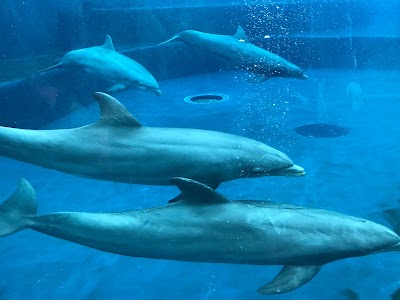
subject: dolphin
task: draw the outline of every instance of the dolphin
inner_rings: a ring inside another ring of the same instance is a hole
[[[71,51],[65,54],[59,63],[53,66],[38,72],[42,72],[58,68],[63,68],[78,67],[105,80],[113,82],[115,84],[106,91],[109,92],[117,92],[125,89],[128,87],[132,87],[146,91],[158,95],[163,95],[156,80],[142,65],[130,58],[115,51],[111,37],[107,35],[104,45],[80,49]]]
[[[308,208],[273,202],[252,200],[232,201],[208,187],[193,180],[182,178],[174,178],[170,181],[182,191],[182,201],[165,206],[125,212],[103,213],[65,212],[36,216],[37,205],[34,191],[27,181],[22,179],[16,192],[0,205],[0,236],[5,236],[27,228],[58,238],[103,251],[126,256],[193,262],[263,265],[285,265],[274,279],[257,290],[262,295],[286,293],[295,290],[308,282],[319,272],[323,265],[337,260],[389,251],[400,251],[400,237],[387,227],[367,220],[325,210]]]
[[[94,96],[100,107],[101,115],[98,121],[93,124],[73,129],[35,130],[0,127],[0,155],[20,161],[82,177],[109,181],[150,185],[170,185],[169,179],[173,177],[188,177],[216,188],[220,183],[239,178],[270,176],[301,176],[305,174],[304,169],[294,164],[286,154],[255,140],[230,134],[215,131],[181,128],[160,128],[143,126],[118,100],[105,93],[97,92]]]
[[[160,45],[167,43],[174,40],[180,41],[192,46],[213,54],[226,62],[243,70],[249,71],[256,75],[249,81],[258,82],[274,77],[282,77],[304,79],[308,78],[300,68],[281,57],[266,50],[258,47],[249,42],[242,27],[238,26],[237,32],[234,36],[213,34],[192,30],[183,31],[177,34],[170,39],[159,44]]]

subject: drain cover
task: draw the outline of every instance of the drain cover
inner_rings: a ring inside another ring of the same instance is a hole
[[[333,138],[347,135],[350,131],[348,128],[339,127],[334,125],[326,124],[322,123],[320,124],[311,124],[305,125],[295,128],[295,132],[300,135],[308,137],[325,138]]]
[[[205,104],[216,103],[225,101],[229,99],[229,96],[220,94],[202,94],[200,95],[196,95],[185,97],[184,101],[188,103],[197,104]]]

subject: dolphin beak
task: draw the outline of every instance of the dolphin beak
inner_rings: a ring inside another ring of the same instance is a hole
[[[299,76],[298,79],[305,80],[309,78],[307,75],[303,74]]]
[[[305,170],[301,167],[297,165],[293,164],[293,165],[286,167],[276,169],[268,170],[263,171],[262,169],[255,168],[250,175],[250,177],[271,176],[285,176],[298,177],[303,176],[306,174]]]
[[[161,90],[159,89],[153,89],[152,91],[155,95],[160,96],[164,95],[163,94]]]
[[[284,171],[286,176],[292,176],[296,177],[303,176],[306,174],[305,169],[299,166],[294,164],[294,165],[289,168],[285,169]]]

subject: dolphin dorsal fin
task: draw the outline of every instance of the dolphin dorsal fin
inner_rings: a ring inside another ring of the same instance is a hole
[[[183,203],[202,204],[208,204],[227,203],[231,201],[211,188],[201,183],[194,180],[189,179],[180,177],[177,177],[170,179],[171,183],[177,186],[182,193],[181,195]]]
[[[232,36],[240,41],[248,43],[249,42],[245,33],[244,29],[240,26],[238,26],[237,30],[234,36]]]
[[[106,35],[106,38],[104,43],[101,47],[114,51],[115,51],[111,37],[108,35]]]
[[[121,104],[118,100],[111,96],[105,93],[97,92],[92,95],[97,101],[100,107],[100,111],[101,115],[99,119],[95,124],[96,126],[109,125],[113,125],[133,127],[142,127],[141,123],[127,110],[125,106]]]

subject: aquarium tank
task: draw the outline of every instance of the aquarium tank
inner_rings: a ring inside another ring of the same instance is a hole
[[[400,182],[400,2],[396,0],[141,0],[1,0],[0,9],[0,300],[89,299],[127,299],[131,300],[186,299],[196,300],[251,299],[314,300],[400,299]]]

